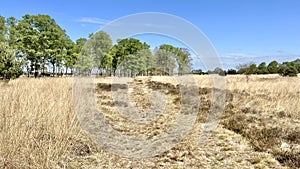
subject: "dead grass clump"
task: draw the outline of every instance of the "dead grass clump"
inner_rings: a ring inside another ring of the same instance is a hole
[[[274,155],[279,162],[284,165],[292,168],[300,168],[300,152],[292,149],[291,151],[281,151],[273,152]]]
[[[300,146],[300,129],[298,128],[294,128],[296,129],[292,129],[288,131],[288,135],[287,133],[285,137],[284,135],[284,139],[285,139],[290,142],[297,144],[299,144]]]
[[[265,128],[267,127],[260,128],[252,127],[251,129],[247,129],[245,133],[244,134],[250,141],[252,144],[253,148],[257,151],[269,151],[277,146],[279,146],[280,142],[281,139],[284,133],[283,132],[282,128],[277,127],[271,128]]]
[[[226,128],[235,132],[239,134],[240,134],[244,135],[246,130],[248,126],[247,120],[247,116],[245,114],[238,113],[229,115],[228,114],[228,118],[222,121],[222,123],[225,127]]]

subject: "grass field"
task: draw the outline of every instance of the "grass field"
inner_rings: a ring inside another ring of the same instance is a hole
[[[94,143],[81,129],[75,113],[72,92],[73,78],[48,78],[32,79],[22,78],[5,83],[0,82],[0,168],[221,168],[300,168],[300,77],[281,77],[276,75],[258,76],[226,76],[226,89],[227,97],[224,112],[217,127],[212,133],[208,141],[202,145],[197,144],[201,134],[201,128],[205,122],[211,106],[211,84],[208,76],[193,76],[198,85],[201,105],[196,123],[185,139],[170,150],[152,158],[142,159],[134,159],[118,156],[105,151]],[[180,106],[180,96],[176,90],[176,81],[171,77],[138,77],[130,80],[128,96],[140,110],[149,108],[149,101],[148,96],[150,91],[159,90],[166,94],[166,112],[154,122],[145,126],[135,124],[121,117],[114,107],[114,101],[111,97],[111,90],[96,89],[99,106],[108,122],[116,130],[127,135],[139,137],[152,137],[167,129],[171,125]],[[110,84],[111,78],[97,79],[98,84]]]

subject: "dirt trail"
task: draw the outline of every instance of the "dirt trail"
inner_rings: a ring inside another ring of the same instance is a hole
[[[74,168],[283,168],[270,154],[254,151],[247,140],[241,136],[224,128],[220,125],[212,133],[211,137],[203,144],[199,144],[199,138],[201,138],[201,130],[204,125],[206,117],[209,111],[210,102],[209,92],[202,90],[200,92],[200,100],[201,104],[197,120],[187,137],[170,150],[151,158],[137,159],[121,157],[105,151],[100,148],[97,152],[87,156],[75,158],[70,162],[70,166],[74,166]],[[115,82],[119,85],[111,85],[110,82],[106,83],[97,84],[97,95],[99,107],[105,118],[112,127],[119,132],[125,135],[148,139],[156,136],[170,127],[179,113],[181,105],[180,95],[178,87],[169,83],[153,82],[150,77],[138,77],[134,79],[128,79],[124,82]]]

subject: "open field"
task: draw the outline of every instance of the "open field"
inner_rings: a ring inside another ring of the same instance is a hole
[[[209,116],[211,105],[211,84],[208,76],[191,76],[198,86],[200,106],[196,121],[192,129],[183,140],[170,150],[150,158],[137,159],[122,157],[105,151],[94,143],[81,129],[75,113],[72,91],[73,78],[48,78],[32,79],[22,78],[5,83],[0,83],[0,168],[222,168],[300,168],[300,77],[281,77],[276,75],[260,76],[226,76],[226,101],[223,113],[219,123],[206,142],[199,144],[199,140],[203,133],[203,125]],[[179,113],[182,102],[178,82],[172,77],[137,77],[133,79],[126,79],[128,83],[126,89],[130,102],[142,112],[152,107],[150,103],[162,106],[152,100],[164,100],[165,108],[155,121],[145,125],[137,124],[119,115],[118,108],[126,108],[126,102],[116,102],[112,96],[111,84],[112,78],[96,79],[96,92],[98,106],[108,123],[117,131],[125,135],[141,138],[152,138],[170,127]],[[150,93],[156,91],[164,94],[164,99],[157,97],[151,98]]]

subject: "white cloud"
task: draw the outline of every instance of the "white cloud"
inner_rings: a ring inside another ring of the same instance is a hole
[[[111,21],[108,20],[99,18],[89,17],[83,17],[78,20],[76,21],[83,23],[95,24],[102,25],[106,24]]]
[[[237,59],[251,59],[260,57],[262,57],[254,54],[240,53],[227,53],[229,54],[222,55],[221,58]]]

